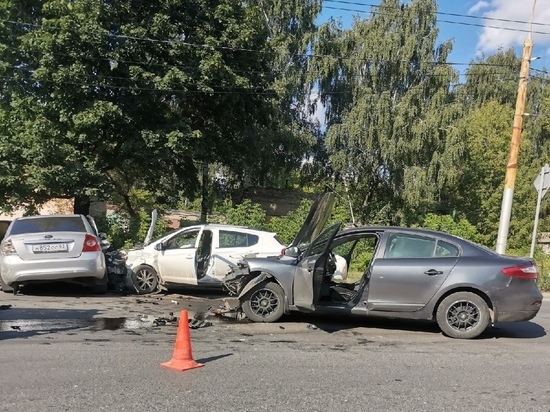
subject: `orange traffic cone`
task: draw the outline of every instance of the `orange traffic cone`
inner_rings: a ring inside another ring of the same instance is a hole
[[[188,313],[186,310],[182,310],[180,316],[177,333],[173,357],[170,361],[161,364],[161,366],[180,371],[183,371],[204,366],[203,364],[195,362],[192,357],[192,351],[188,322]]]

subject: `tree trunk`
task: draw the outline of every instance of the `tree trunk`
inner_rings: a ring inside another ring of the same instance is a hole
[[[209,181],[208,166],[208,162],[203,161],[202,166],[202,183],[201,206],[201,212],[200,223],[207,223],[208,205],[208,191]]]

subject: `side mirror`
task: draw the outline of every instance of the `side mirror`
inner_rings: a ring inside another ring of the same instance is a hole
[[[103,232],[100,232],[98,235],[101,240],[106,240],[107,238],[107,234]]]
[[[300,252],[298,247],[292,247],[284,249],[284,254],[285,256],[294,257],[298,257]]]
[[[165,245],[161,242],[159,243],[157,243],[154,247],[155,250],[161,251],[165,249]]]

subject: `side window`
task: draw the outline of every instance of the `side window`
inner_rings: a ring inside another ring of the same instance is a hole
[[[436,244],[436,240],[431,238],[401,234],[391,234],[386,245],[385,256],[387,258],[425,258],[434,256],[434,252]]]
[[[247,247],[252,246],[257,244],[260,238],[256,235],[241,232],[220,230],[219,233],[219,248],[226,248]]]
[[[196,244],[196,241],[199,233],[198,229],[194,231],[188,231],[180,234],[170,239],[167,243],[166,248],[169,249],[183,249],[194,248]]]
[[[459,256],[459,249],[455,246],[454,245],[444,241],[439,240],[437,243],[436,251],[435,256],[440,257],[454,257]]]

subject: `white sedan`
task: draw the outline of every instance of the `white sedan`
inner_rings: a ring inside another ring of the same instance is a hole
[[[170,285],[183,285],[222,286],[222,281],[232,265],[234,265],[245,256],[249,257],[254,256],[263,257],[280,255],[285,246],[277,239],[275,233],[268,232],[237,226],[213,224],[186,227],[178,230],[141,248],[128,251],[127,258],[127,264],[131,271],[131,279],[134,289],[141,294],[155,292],[161,285],[168,289]]]

